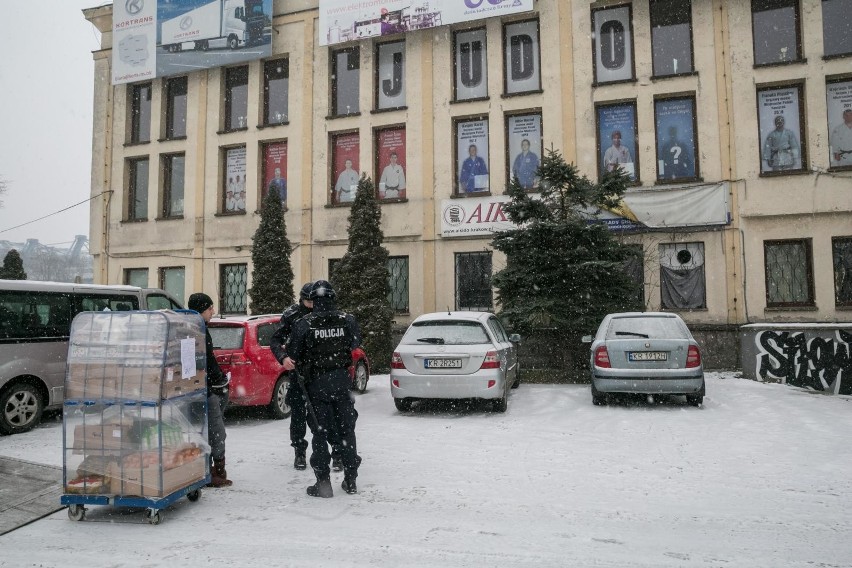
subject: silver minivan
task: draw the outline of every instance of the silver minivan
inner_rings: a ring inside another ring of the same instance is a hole
[[[180,302],[163,290],[120,285],[94,285],[17,280],[0,280],[0,434],[12,434],[28,431],[38,424],[45,409],[58,408],[63,404],[66,363],[71,322],[76,314],[83,311],[181,309]]]

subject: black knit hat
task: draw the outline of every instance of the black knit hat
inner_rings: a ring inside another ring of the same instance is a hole
[[[325,280],[318,280],[312,285],[309,296],[310,300],[315,300],[318,298],[326,298],[332,300],[337,296],[333,288],[329,282]]]
[[[198,292],[200,293],[193,293],[189,298],[187,305],[188,309],[190,309],[202,313],[214,304],[213,300],[209,296],[204,293]]]
[[[301,300],[308,300],[312,286],[313,287],[314,282],[306,282],[301,289],[299,296]]]

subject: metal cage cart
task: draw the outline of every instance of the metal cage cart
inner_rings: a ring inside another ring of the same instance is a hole
[[[161,510],[185,495],[191,501],[197,501],[210,478],[205,368],[206,349],[203,319],[195,312],[164,311],[84,312],[77,315],[72,323],[66,372],[63,424],[63,470],[64,492],[60,499],[72,520],[84,520],[87,505],[108,505],[146,508],[146,519],[156,525],[163,519]]]

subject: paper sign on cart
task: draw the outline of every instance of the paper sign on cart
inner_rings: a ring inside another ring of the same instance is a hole
[[[181,365],[182,369],[181,374],[181,379],[186,379],[194,377],[196,373],[196,362],[195,357],[196,351],[194,338],[187,338],[180,341],[181,347]]]

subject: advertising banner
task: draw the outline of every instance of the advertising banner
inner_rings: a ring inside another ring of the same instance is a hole
[[[761,143],[761,173],[803,170],[804,165],[801,144],[800,87],[792,87],[763,89],[758,92],[759,135]]]
[[[458,194],[480,192],[489,190],[489,171],[487,162],[489,153],[488,140],[488,119],[462,121],[457,123],[456,139],[457,159],[456,166],[458,185]]]
[[[448,199],[442,200],[441,213],[441,237],[450,237],[488,236],[497,231],[516,228],[514,224],[510,222],[503,208],[509,200],[509,196],[489,196],[487,197],[460,199]]]
[[[831,169],[852,169],[852,79],[828,83],[826,87],[827,101],[827,110],[830,151],[829,161]]]
[[[337,204],[344,203],[351,203],[355,198],[360,177],[359,171],[360,167],[359,163],[360,143],[359,133],[333,135],[332,152],[332,179],[334,184],[332,194],[332,202]]]
[[[533,10],[533,0],[384,0],[380,2],[373,0],[319,0],[319,44],[325,46],[365,38],[396,34],[473,21],[486,18],[503,16]]]
[[[698,174],[695,129],[694,98],[689,97],[659,100],[655,102],[655,120],[657,151],[657,181],[664,181],[696,179]]]
[[[246,203],[245,178],[246,180],[246,149],[243,145],[242,147],[234,148],[227,150],[225,164],[226,172],[225,181],[226,185],[225,190],[225,205],[224,210],[228,213],[240,213],[245,211]]]
[[[597,106],[598,154],[600,173],[620,168],[630,176],[631,181],[637,181],[638,168],[636,162],[638,155],[638,148],[636,132],[636,107],[634,102],[620,104]]]
[[[182,0],[178,2],[167,0],[127,0],[113,3],[113,25],[114,39],[112,84],[120,84],[185,73],[189,70],[194,70],[231,65],[271,56],[271,34],[272,0]]]
[[[287,204],[287,141],[268,143],[263,146],[263,194],[264,198],[270,191],[277,191],[280,197],[283,206],[286,208]]]
[[[378,190],[380,199],[406,199],[406,132],[404,127],[395,127],[381,130],[377,132],[377,171],[379,175]]]

